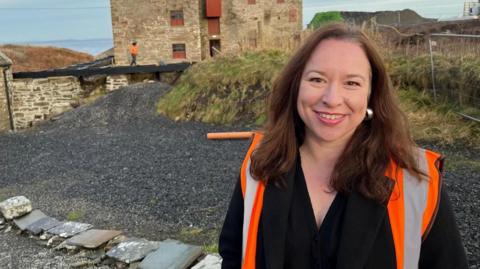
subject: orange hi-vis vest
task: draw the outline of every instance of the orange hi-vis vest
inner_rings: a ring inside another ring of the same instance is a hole
[[[419,168],[428,176],[428,180],[419,180],[404,169],[398,169],[395,163],[391,162],[385,175],[396,182],[387,206],[394,244],[397,265],[397,269],[407,269],[418,268],[422,240],[432,225],[437,209],[439,201],[440,183],[440,175],[435,163],[440,158],[439,154],[423,149],[418,149],[418,160]],[[261,181],[254,180],[250,172],[250,156],[264,135],[255,132],[251,145],[243,162],[241,173],[241,187],[244,200],[244,209],[242,255],[242,269],[255,269],[255,263],[258,228],[262,209],[265,184]]]
[[[130,51],[131,55],[137,55],[138,53],[138,45],[130,45]]]

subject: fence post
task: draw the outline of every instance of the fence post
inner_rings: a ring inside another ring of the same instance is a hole
[[[434,102],[436,102],[437,101],[436,94],[435,78],[434,71],[433,52],[432,54],[432,41],[430,37],[429,38],[429,46],[431,62],[431,66],[432,82],[433,90]]]

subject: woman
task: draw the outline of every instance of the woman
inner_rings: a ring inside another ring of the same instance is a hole
[[[442,167],[442,156],[433,152],[416,148],[409,134],[405,118],[395,101],[392,86],[381,57],[368,37],[360,30],[341,24],[334,24],[316,31],[294,55],[275,82],[270,98],[267,123],[263,133],[256,134],[242,166],[241,177],[235,189],[220,237],[219,249],[223,260],[222,268],[394,268],[398,269],[425,268],[467,268],[465,254],[446,192],[441,189],[440,171]]]

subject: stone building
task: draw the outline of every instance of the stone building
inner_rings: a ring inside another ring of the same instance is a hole
[[[139,45],[139,55],[137,60],[138,64],[155,64],[182,61],[199,61],[213,56],[220,51],[224,53],[234,52],[254,48],[267,48],[283,46],[299,41],[302,28],[302,0],[140,0],[136,1],[122,0],[110,0],[111,8],[115,61],[117,65],[127,65],[130,61],[128,46],[134,39]]]
[[[10,118],[11,120],[11,111],[9,111],[11,99],[11,88],[10,81],[12,80],[11,75],[12,77],[11,69],[12,61],[4,54],[0,51],[0,132],[12,129],[11,123]]]

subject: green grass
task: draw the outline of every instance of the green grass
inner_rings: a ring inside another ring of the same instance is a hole
[[[266,96],[270,90],[273,80],[287,59],[287,54],[279,51],[270,50],[259,52],[249,52],[239,55],[221,56],[197,64],[190,68],[182,77],[177,85],[159,101],[157,108],[158,112],[178,121],[192,120],[225,125],[240,124],[262,124],[265,120],[264,116]]]
[[[319,12],[315,14],[311,21],[308,25],[308,28],[315,29],[316,29],[323,25],[335,22],[340,22],[344,20],[340,12],[336,11],[331,11],[327,12]]]
[[[80,210],[76,210],[70,211],[67,215],[67,220],[70,221],[76,221],[82,218],[85,214],[85,210],[79,209]]]
[[[397,91],[402,109],[406,114],[409,120],[411,130],[413,137],[417,140],[424,140],[438,142],[444,144],[452,144],[458,142],[480,148],[480,124],[476,122],[463,119],[463,118],[455,112],[466,112],[466,111],[479,113],[479,110],[471,107],[463,108],[446,102],[438,103],[433,102],[431,95],[425,92],[420,92],[411,88],[410,89]]]

